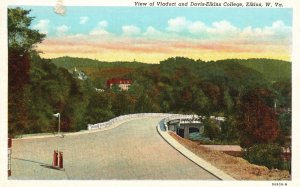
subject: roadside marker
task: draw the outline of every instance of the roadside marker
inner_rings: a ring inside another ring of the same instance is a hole
[[[52,162],[53,167],[57,167],[58,165],[58,154],[57,150],[54,150],[53,157],[53,164]]]
[[[63,152],[56,150],[54,150],[53,157],[53,161],[52,165],[54,168],[63,169]]]

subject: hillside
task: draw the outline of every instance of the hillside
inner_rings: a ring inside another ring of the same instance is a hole
[[[96,85],[103,88],[105,85],[106,80],[112,78],[122,78],[120,77],[132,78],[131,74],[135,72],[138,68],[145,67],[150,67],[154,65],[137,62],[103,62],[101,61],[84,58],[65,57],[61,57],[59,58],[51,59],[51,62],[57,66],[57,67],[61,67],[70,70],[74,70],[75,67],[80,70],[84,72],[91,79],[97,82]]]
[[[269,106],[273,106],[275,101],[278,106],[287,108],[291,106],[290,93],[291,95],[291,63],[284,61],[268,59],[250,59],[246,60],[238,59],[231,59],[207,62],[181,57],[169,58],[157,64],[148,64],[136,62],[103,62],[95,60],[79,58],[64,57],[60,58],[54,59],[50,61],[59,67],[70,69],[76,68],[84,71],[93,83],[95,87],[105,89],[107,79],[114,78],[123,78],[132,79],[134,83],[131,90],[137,89],[136,91],[150,96],[152,100],[151,112],[154,108],[158,111],[164,111],[168,112],[172,111],[193,112],[201,111],[206,113],[215,112],[220,112],[227,108],[231,108],[238,104],[239,97],[252,90],[270,90],[269,95],[271,98],[266,101]]]
[[[280,128],[280,136],[276,141],[283,144],[284,140],[280,137],[290,136],[291,130],[291,114],[287,112],[291,107],[291,63],[273,60],[260,59],[250,60],[230,60],[211,62],[207,62],[180,57],[166,59],[158,64],[147,64],[135,62],[120,62],[110,63],[87,59],[65,57],[51,60],[41,59],[37,56],[31,59],[30,81],[26,97],[30,98],[26,104],[28,108],[28,119],[24,120],[28,125],[18,129],[12,129],[10,134],[15,135],[26,133],[57,132],[57,120],[51,115],[58,112],[62,114],[61,131],[77,131],[85,129],[87,124],[99,123],[124,114],[155,112],[224,116],[229,119],[222,131],[216,130],[211,137],[215,137],[214,141],[218,141],[230,143],[237,143],[242,132],[238,128],[237,124],[242,124],[244,113],[253,114],[251,107],[255,101],[266,111],[273,111],[275,102],[278,109],[276,116],[268,115],[265,119],[274,121],[279,124],[276,128]],[[116,87],[109,89],[105,86],[108,78],[130,78],[133,82],[128,91],[122,91]],[[86,74],[88,78],[80,79],[74,74],[69,74],[76,68],[80,72]],[[259,121],[263,113],[259,113],[256,121]],[[99,89],[104,90],[99,93]]]
[[[221,60],[213,62],[196,61],[188,58],[177,57],[175,58],[170,58],[161,62],[160,67],[161,73],[165,74],[174,74],[174,69],[183,68],[191,70],[195,74],[205,79],[209,79],[213,77],[216,79],[222,79],[222,77],[228,77],[224,79],[236,78],[240,80],[237,83],[245,82],[241,79],[250,80],[256,77],[260,77],[265,80],[274,82],[281,81],[291,81],[291,63],[286,61],[267,59],[249,59],[245,60],[239,59],[233,59]],[[130,76],[139,69],[152,68],[158,66],[153,64],[148,64],[137,62],[104,62],[85,58],[63,57],[52,59],[51,60],[56,66],[70,69],[79,68],[89,75],[93,79],[102,77],[101,78],[107,79],[117,75],[118,77]]]
[[[271,81],[290,81],[291,79],[291,63],[286,61],[270,59],[252,59],[242,60],[233,59],[229,60],[221,60],[216,62],[220,62],[224,63],[233,62],[257,71],[258,72],[263,74],[265,78]]]

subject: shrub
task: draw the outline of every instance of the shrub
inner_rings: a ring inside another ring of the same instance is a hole
[[[271,143],[269,144],[256,144],[244,150],[244,156],[246,160],[247,160],[251,163],[259,165],[263,165],[269,168],[269,169],[274,168],[281,169],[283,165],[283,162],[281,158],[282,149],[281,148],[278,144]]]
[[[220,136],[220,132],[221,132],[220,128],[217,123],[214,119],[213,119],[208,118],[204,120],[204,135],[210,139],[210,140],[214,140],[218,138]]]

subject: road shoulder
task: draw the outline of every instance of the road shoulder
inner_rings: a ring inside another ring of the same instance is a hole
[[[179,152],[190,160],[192,161],[200,167],[207,171],[218,178],[222,180],[235,180],[235,179],[227,174],[223,171],[217,168],[204,160],[200,158],[192,152],[187,149],[170,136],[167,131],[165,131],[163,120],[157,125],[157,130],[158,132],[165,141],[167,142]]]

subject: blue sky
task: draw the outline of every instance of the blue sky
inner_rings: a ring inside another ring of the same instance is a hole
[[[145,30],[150,25],[159,30],[164,30],[167,26],[167,21],[172,18],[184,16],[191,21],[195,21],[199,20],[208,25],[210,25],[214,22],[222,20],[226,20],[236,27],[243,28],[248,26],[257,27],[261,27],[269,25],[278,20],[282,20],[287,26],[292,26],[292,9],[283,9],[243,8],[188,8],[190,7],[182,8],[169,8],[153,7],[153,8],[137,7],[67,7],[67,14],[63,16],[58,15],[53,13],[53,7],[46,7],[38,6],[32,7],[28,6],[27,8],[32,10],[31,15],[37,18],[32,22],[32,25],[36,25],[40,20],[49,20],[49,28],[48,35],[51,36],[55,35],[55,28],[61,25],[68,25],[70,33],[74,34],[79,33],[87,34],[92,29],[93,29],[98,22],[104,20],[108,23],[107,30],[113,33],[120,34],[122,31],[122,25],[133,25],[138,26],[141,30]],[[80,19],[88,18],[84,24],[79,24]]]
[[[76,7],[68,6],[65,16],[55,14],[52,6],[23,6],[23,8],[32,10],[30,16],[34,17],[31,27],[47,35],[44,41],[38,47],[39,51],[43,51],[42,56],[46,58],[54,58],[62,56],[70,56],[97,59],[105,61],[130,61],[134,60],[150,63],[156,63],[170,57],[179,56],[210,61],[215,60],[233,58],[270,58],[286,60],[291,60],[292,32],[292,9],[260,8],[206,8],[184,7],[106,7],[102,6],[96,7],[88,6]]]

